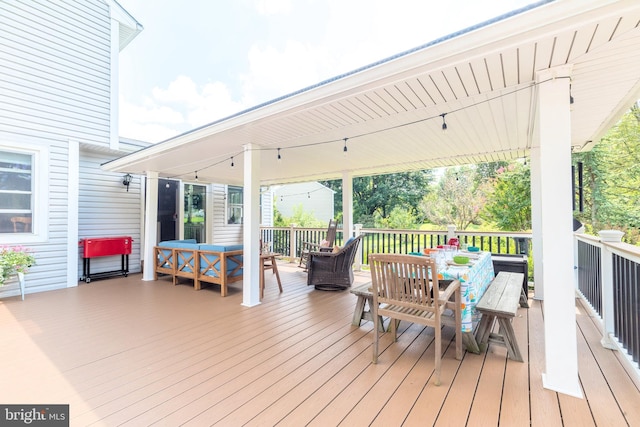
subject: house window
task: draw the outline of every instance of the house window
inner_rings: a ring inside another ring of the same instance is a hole
[[[28,152],[9,151],[0,149],[0,234],[33,234],[35,186],[36,154]]]
[[[227,188],[227,224],[243,224],[243,187],[229,186]]]

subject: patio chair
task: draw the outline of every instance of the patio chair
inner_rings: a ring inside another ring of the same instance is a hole
[[[374,322],[373,363],[377,363],[378,357],[379,328],[380,316],[390,317],[390,329],[395,343],[397,339],[397,323],[402,320],[433,327],[435,331],[435,385],[440,385],[441,359],[442,354],[441,331],[445,309],[453,310],[455,321],[456,359],[461,360],[462,356],[461,312],[461,300],[460,281],[454,280],[441,289],[438,279],[436,261],[429,258],[420,256],[390,254],[370,254],[369,259],[372,281],[373,304],[371,308]]]
[[[324,247],[320,241],[320,243],[304,242],[301,243],[301,250],[299,267],[307,269],[307,267],[309,256],[310,251],[324,251],[328,252],[332,251],[335,242],[337,229],[337,222],[332,219],[329,222],[328,228],[324,240]]]
[[[314,285],[317,290],[344,290],[348,288],[352,285],[354,279],[352,267],[362,235],[355,238],[350,238],[347,242],[344,247],[335,252],[313,251],[309,252],[308,270],[307,285]]]

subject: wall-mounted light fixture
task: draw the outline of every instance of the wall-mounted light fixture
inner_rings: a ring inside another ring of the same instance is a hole
[[[128,192],[130,183],[131,183],[132,179],[132,175],[128,173],[125,175],[124,175],[122,183],[127,188],[127,192]]]

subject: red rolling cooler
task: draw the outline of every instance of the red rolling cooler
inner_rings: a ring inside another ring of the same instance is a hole
[[[88,238],[80,240],[79,244],[83,249],[83,277],[79,278],[89,284],[92,279],[97,279],[122,275],[127,277],[129,269],[129,258],[132,248],[132,238],[128,236],[120,237]],[[90,259],[96,257],[113,256],[121,254],[121,269],[112,271],[102,272],[90,274]]]

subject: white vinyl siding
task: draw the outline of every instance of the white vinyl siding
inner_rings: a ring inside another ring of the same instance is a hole
[[[141,176],[134,175],[127,191],[127,187],[123,185],[123,178],[124,174],[107,172],[100,169],[100,165],[115,156],[102,153],[86,151],[86,147],[80,153],[79,205],[79,239],[102,237],[131,236],[133,240],[132,253],[129,257],[129,272],[140,272],[140,251],[142,238],[140,233],[141,215]],[[91,258],[91,273],[95,272],[119,270],[121,266],[121,256],[116,256]],[[78,248],[79,258],[78,272],[80,278],[82,271],[82,248]]]
[[[76,210],[70,213],[69,202],[76,199],[76,194],[69,194],[69,188],[74,188],[78,165],[68,163],[78,156],[77,145],[90,145],[103,152],[99,155],[80,148],[80,236],[96,232],[131,235],[138,255],[129,261],[133,272],[139,264],[140,197],[132,189],[139,189],[140,177],[135,177],[128,195],[117,174],[108,178],[100,174],[99,163],[119,156],[124,153],[109,151],[110,125],[110,39],[111,23],[108,6],[101,0],[13,0],[0,2],[0,140],[5,147],[17,149],[33,148],[42,152],[41,163],[35,173],[47,171],[46,188],[38,191],[37,202],[42,204],[42,235],[33,234],[34,241],[11,240],[3,244],[21,244],[31,249],[36,257],[36,263],[26,276],[26,289],[28,293],[64,288],[75,283],[69,283],[69,263],[76,260],[74,253],[69,253],[69,247],[77,248]],[[14,284],[0,288],[0,298],[20,293]],[[108,200],[112,204],[98,212],[94,208]],[[70,152],[70,141],[77,141],[74,152]],[[131,145],[128,152],[141,147]],[[110,178],[112,187],[105,185]]]
[[[226,194],[227,186],[220,184],[212,184],[211,186],[213,199],[213,213],[212,217],[213,229],[213,238],[209,240],[211,243],[218,244],[241,244],[243,241],[243,226],[240,224],[227,224],[226,205]]]
[[[101,0],[83,1],[30,1],[0,2],[0,82],[0,113],[5,131],[38,137],[44,134],[49,138],[70,138],[80,141],[109,146],[110,77],[110,21],[107,7]]]

